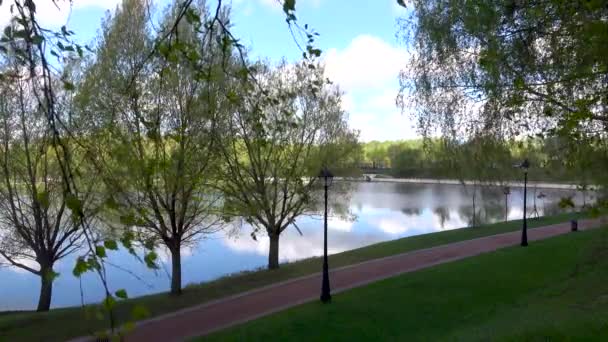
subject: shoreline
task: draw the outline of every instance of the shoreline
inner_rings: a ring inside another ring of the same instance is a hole
[[[482,186],[498,187],[507,186],[517,188],[524,188],[524,183],[520,181],[508,181],[501,184],[490,182],[476,182],[468,180],[466,181],[462,181],[454,179],[441,179],[419,178],[380,178],[372,177],[370,182],[400,183],[421,184],[435,184],[458,185],[473,185],[476,183]],[[528,181],[528,187],[533,189],[533,187],[547,189],[574,190],[578,191],[576,184],[543,182],[532,181]],[[353,178],[351,179],[343,179],[349,181],[366,182],[365,178]],[[588,191],[594,191],[590,188],[596,189],[598,186],[590,186]]]

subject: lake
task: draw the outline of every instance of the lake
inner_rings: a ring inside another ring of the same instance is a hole
[[[469,226],[472,214],[472,188],[459,185],[434,184],[382,183],[353,183],[353,192],[343,204],[349,209],[349,214],[330,217],[328,235],[329,252],[333,254],[388,240]],[[267,263],[268,239],[262,235],[255,241],[250,236],[251,229],[245,225],[238,235],[216,234],[183,251],[183,284],[205,282],[228,274],[264,267]],[[167,253],[161,251],[160,257],[164,264],[160,271],[153,272],[127,253],[119,251],[110,253],[109,261],[115,266],[107,266],[110,272],[109,281],[112,291],[125,288],[131,297],[158,292],[168,291],[170,283],[168,272],[170,268],[170,260]],[[284,262],[323,255],[323,222],[321,217],[302,217],[296,222],[302,233],[291,227],[282,234],[280,242],[280,260]],[[29,273],[11,268],[0,268],[0,311],[35,309],[38,298],[39,278]],[[60,274],[54,285],[52,308],[79,305],[81,301],[79,280],[72,275],[75,256],[59,263],[55,268]],[[477,193],[478,220],[486,223],[503,221],[505,217],[505,198],[501,188],[481,188]],[[584,202],[582,194],[573,190],[537,189],[536,196],[533,188],[528,192],[528,216],[534,215],[534,200],[542,191],[547,198],[535,200],[538,215],[560,213],[558,202],[562,197],[573,196],[578,206]],[[101,301],[104,291],[97,278],[92,273],[82,277],[83,296],[86,302]],[[523,188],[512,188],[508,208],[508,219],[522,218]],[[591,194],[584,199],[588,203],[594,200]]]

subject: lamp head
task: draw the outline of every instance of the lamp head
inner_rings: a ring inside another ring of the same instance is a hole
[[[320,172],[318,176],[324,183],[324,185],[329,187],[332,184],[334,176],[329,170],[327,167],[323,167]]]

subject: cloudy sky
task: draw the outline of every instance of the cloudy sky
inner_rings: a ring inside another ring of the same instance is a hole
[[[316,43],[323,51],[327,76],[340,86],[345,93],[343,104],[349,114],[351,126],[360,131],[361,141],[407,139],[416,137],[413,121],[409,115],[404,115],[395,105],[395,98],[398,92],[398,72],[407,64],[408,52],[398,41],[395,35],[397,30],[396,19],[406,11],[398,6],[395,0],[296,0],[297,17],[301,25],[306,23],[321,34]],[[284,57],[294,62],[301,54],[286,25],[284,15],[276,0],[232,0],[234,32],[255,56],[278,60]],[[61,10],[57,10],[50,0],[37,1],[38,12],[44,25],[60,27],[65,24],[77,33],[77,39],[84,43],[94,38],[105,11],[114,9],[121,0],[74,0],[70,10],[67,0],[62,3]],[[10,15],[8,5],[13,1],[4,1],[0,8],[0,23],[5,23]],[[155,0],[159,7],[171,0]]]

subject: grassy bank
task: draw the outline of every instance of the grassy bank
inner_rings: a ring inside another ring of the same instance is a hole
[[[158,315],[281,281],[318,272],[321,268],[321,258],[313,258],[281,266],[280,270],[270,271],[264,270],[238,274],[200,285],[188,286],[180,297],[173,297],[166,294],[160,294],[141,297],[119,303],[116,309],[117,321],[126,321],[135,305],[144,305],[153,317]],[[81,308],[54,309],[47,313],[22,313],[6,315],[0,315],[0,341],[54,341],[88,334],[93,331],[101,330],[108,327],[107,320],[96,319],[94,313],[87,317]],[[511,221],[505,223],[501,223],[473,228],[468,228],[423,235],[386,242],[330,256],[330,267],[340,267],[368,260],[434,246],[517,230],[521,229],[521,221]],[[567,221],[572,218],[573,214],[565,214],[530,221],[530,227],[537,227]]]
[[[513,247],[389,279],[336,295],[331,304],[325,305],[315,302],[296,307],[204,338],[204,341],[358,341],[488,341],[607,340],[608,334],[608,229],[604,229],[571,234],[537,242],[529,248]]]

